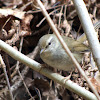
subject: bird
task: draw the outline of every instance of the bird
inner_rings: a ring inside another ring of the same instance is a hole
[[[39,41],[38,46],[39,44],[40,57],[45,63],[54,68],[55,68],[66,71],[74,71],[75,69],[74,63],[73,63],[71,59],[65,51],[62,46],[55,34],[47,34],[43,36],[42,36]],[[62,36],[62,37],[64,41],[67,45],[74,56],[79,63],[81,63],[84,52],[83,54],[84,51],[89,51],[89,47],[84,44],[81,42],[77,40],[75,40],[71,38],[66,36]]]

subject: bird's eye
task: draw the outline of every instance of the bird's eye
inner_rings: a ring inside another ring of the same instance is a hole
[[[49,42],[48,45],[51,45],[51,42]]]
[[[48,46],[51,45],[51,42],[50,41],[46,47],[46,48],[50,47]]]

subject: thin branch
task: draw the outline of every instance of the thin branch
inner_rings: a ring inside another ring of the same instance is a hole
[[[22,81],[27,92],[31,98],[31,100],[35,100],[34,99],[29,91],[29,90],[25,82],[24,81],[24,80],[20,72],[19,67],[19,61],[17,61],[16,68],[17,71]],[[20,45],[19,52],[21,52],[23,43],[23,36],[21,39]]]
[[[43,23],[43,22],[46,18],[45,17],[35,26],[38,27]],[[61,8],[57,8],[59,9],[56,9],[49,13],[49,15],[51,15],[55,12],[59,10]]]
[[[8,58],[8,56],[5,52],[4,56],[5,58],[5,63],[7,68],[8,74],[8,76],[10,84],[12,84],[11,73],[10,66]]]
[[[91,48],[93,55],[95,61],[99,70],[100,73],[100,46],[96,33],[93,25],[89,15],[86,7],[84,2],[82,1],[84,0],[72,0],[75,6],[77,12],[80,20],[83,28],[86,35]]]
[[[59,21],[58,28],[60,28],[61,20],[62,14],[61,14],[63,10],[64,6],[62,6],[60,12]]]
[[[83,42],[87,39],[86,35],[85,34],[84,32],[80,37],[79,36],[77,40],[82,43]],[[100,27],[100,20],[98,21],[97,22],[93,24],[95,30],[97,31]]]
[[[4,72],[7,84],[10,95],[11,100],[15,100],[13,99],[13,95],[11,89],[9,80],[7,75],[6,68],[5,64],[0,54],[0,62]]]

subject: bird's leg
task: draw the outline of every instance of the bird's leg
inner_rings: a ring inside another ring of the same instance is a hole
[[[42,66],[41,67],[39,71],[39,73],[42,69],[42,68],[46,68],[50,70],[53,70],[52,67],[51,67],[45,63],[40,65]]]
[[[43,68],[47,68],[47,64],[41,64],[41,69],[40,67],[39,73],[42,69]]]
[[[66,83],[66,81],[70,79],[72,75],[73,70],[72,72],[71,70],[70,76],[69,74],[67,77],[64,77],[64,83]]]

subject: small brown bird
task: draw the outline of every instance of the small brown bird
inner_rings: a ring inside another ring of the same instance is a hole
[[[40,56],[41,58],[44,62],[52,67],[66,71],[73,71],[75,68],[73,63],[71,59],[67,54],[60,43],[56,36],[53,34],[47,34],[40,38],[39,42],[40,52]],[[68,45],[69,48],[79,63],[81,62],[83,54],[82,52],[85,51],[90,49],[85,45],[82,43],[80,43],[80,42],[68,37],[64,36],[62,36],[62,37],[67,45]]]

